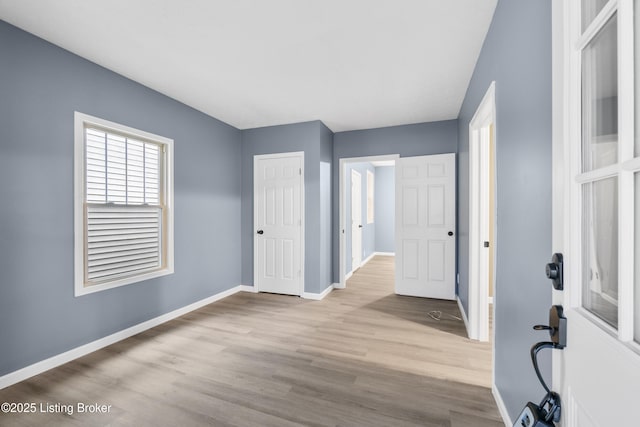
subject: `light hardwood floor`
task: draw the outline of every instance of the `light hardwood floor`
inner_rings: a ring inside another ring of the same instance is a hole
[[[354,274],[344,290],[334,290],[322,302],[281,295],[240,293],[62,366],[0,391],[0,402],[32,402],[37,404],[37,414],[0,414],[0,425],[5,426],[339,426],[399,426],[492,427],[503,426],[490,390],[490,345],[468,340],[455,302],[397,296],[393,294],[393,257],[377,256]],[[111,405],[110,412],[101,414],[77,413],[77,402]],[[74,413],[41,413],[40,403],[71,405]],[[441,311],[440,320],[436,320],[427,313]]]

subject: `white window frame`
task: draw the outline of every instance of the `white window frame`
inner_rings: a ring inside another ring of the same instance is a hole
[[[174,249],[173,214],[173,140],[165,137],[160,136],[75,111],[74,117],[74,276],[75,297],[114,288],[174,273]],[[85,188],[86,183],[85,174],[85,131],[86,127],[95,127],[113,133],[157,144],[162,147],[161,152],[160,198],[163,211],[162,228],[162,264],[159,269],[121,278],[105,281],[98,284],[86,284],[85,279],[85,246],[87,231],[85,216],[86,193]]]
[[[367,224],[373,224],[375,217],[375,195],[374,191],[375,181],[375,175],[371,170],[367,170],[367,187],[366,191],[367,199]]]
[[[582,185],[611,177],[618,177],[618,328],[613,327],[582,306],[582,226],[581,221],[570,220],[566,222],[571,244],[567,251],[571,259],[569,277],[574,278],[571,286],[565,288],[567,302],[577,313],[614,338],[622,345],[640,354],[640,345],[634,341],[634,249],[634,199],[634,173],[640,171],[640,157],[635,157],[634,124],[634,83],[633,0],[609,0],[591,24],[582,32],[580,10],[580,0],[570,0],[569,9],[565,14],[565,27],[570,41],[567,54],[569,61],[563,80],[568,95],[566,106],[568,124],[564,157],[568,160],[566,182],[570,197],[565,209],[567,219],[582,218]],[[582,50],[603,27],[613,14],[617,14],[618,24],[618,159],[615,164],[586,172],[582,171],[582,127],[581,110]]]

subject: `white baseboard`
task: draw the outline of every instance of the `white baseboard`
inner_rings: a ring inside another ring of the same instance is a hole
[[[510,427],[514,425],[510,418],[503,399],[496,385],[494,383],[492,386],[492,393],[496,402],[497,407],[505,425],[505,427]]]
[[[345,289],[346,287],[346,286],[339,283],[333,283],[333,288],[336,289]]]
[[[323,292],[319,293],[314,293],[304,292],[301,296],[302,298],[314,300],[321,300],[325,298],[334,288],[334,286],[333,285],[329,285]]]
[[[361,267],[367,264],[376,254],[374,251],[373,253],[368,256],[361,264],[360,267]]]
[[[240,285],[240,290],[244,292],[256,293],[258,292],[255,286],[245,285]]]
[[[456,296],[456,299],[462,319],[464,323],[467,334],[467,337],[470,337],[470,328],[468,318],[461,301],[459,297],[460,296]]]
[[[370,256],[365,259],[357,268],[353,268],[352,271],[348,272],[345,276],[344,282],[345,280],[345,282],[353,275],[354,271],[368,263],[372,258],[379,255],[380,256],[395,256],[395,252],[373,252]],[[345,288],[345,286],[342,286],[334,284],[334,288],[339,289]]]
[[[395,252],[375,252],[375,255],[384,256],[395,256]]]
[[[395,256],[395,252],[374,252],[368,256],[361,264],[358,268],[362,267],[365,265],[372,259],[376,256]]]
[[[36,363],[4,375],[0,377],[0,390],[61,365],[142,332],[181,316],[241,291],[254,292],[252,286],[246,286],[240,285],[188,305],[107,336]]]

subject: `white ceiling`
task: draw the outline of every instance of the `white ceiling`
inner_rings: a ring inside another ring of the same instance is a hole
[[[66,49],[241,129],[314,120],[321,120],[335,132],[450,119],[456,118],[498,0],[113,0],[0,0],[0,18]]]

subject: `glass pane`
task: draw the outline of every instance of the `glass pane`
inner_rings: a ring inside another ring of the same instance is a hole
[[[583,229],[582,233],[583,259],[583,282],[582,303],[585,308],[616,328],[618,323],[618,179],[614,177],[583,185]]]
[[[617,59],[617,18],[615,14],[583,50],[582,69],[582,150],[583,171],[588,171],[612,164],[617,163],[618,103]]]
[[[636,216],[635,225],[635,264],[635,288],[634,292],[636,301],[634,313],[635,313],[636,319],[634,330],[635,332],[635,338],[636,342],[640,343],[640,171],[636,175],[636,201],[635,212]]]
[[[608,0],[582,0],[581,4],[582,12],[582,30],[584,31],[602,9]]]

